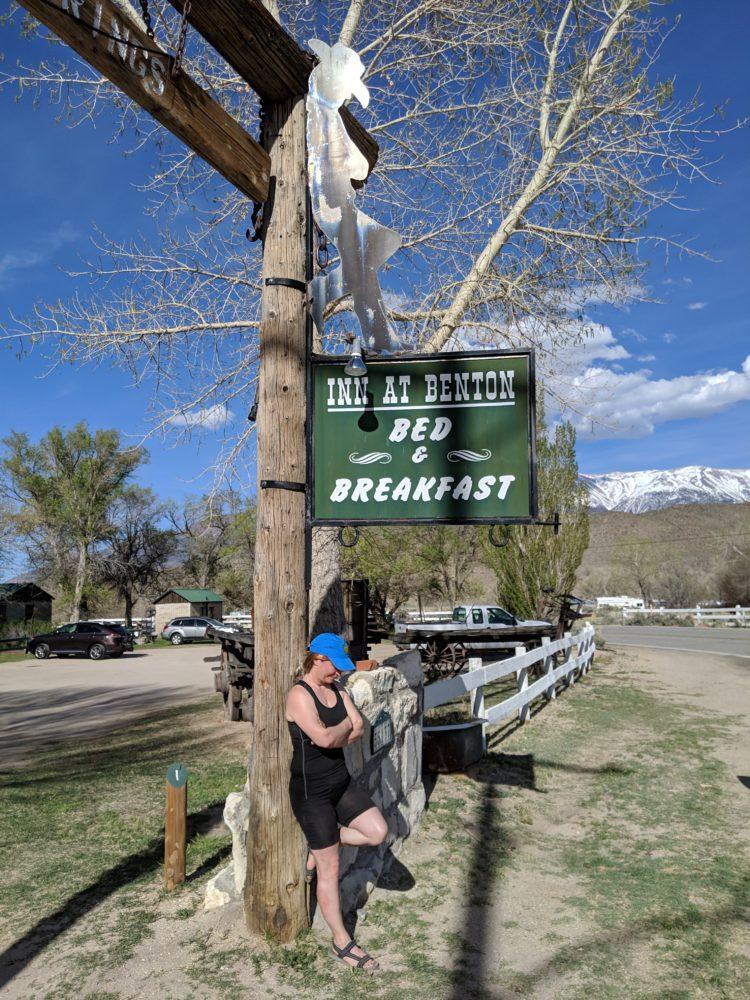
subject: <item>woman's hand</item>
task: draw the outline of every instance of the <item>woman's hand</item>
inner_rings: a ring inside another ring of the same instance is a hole
[[[364,731],[364,723],[361,715],[347,692],[339,687],[340,694],[347,712],[347,716],[352,724],[352,730],[346,741],[347,744],[352,743],[361,737]]]

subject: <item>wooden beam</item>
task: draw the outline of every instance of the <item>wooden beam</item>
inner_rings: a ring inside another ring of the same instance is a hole
[[[131,8],[124,0],[98,0],[95,4],[77,0],[19,0],[19,3],[102,74],[207,162],[244,194],[256,201],[264,201],[267,195],[270,171],[270,159],[266,151],[205,91],[181,69],[174,80],[170,76],[171,57],[148,35]]]
[[[192,0],[188,21],[254,90],[263,99],[274,102],[307,93],[309,74],[319,60],[311,53],[304,52],[259,0]],[[347,132],[367,160],[371,172],[378,158],[378,144],[348,109],[342,109],[341,114]],[[184,0],[170,0],[173,6],[182,13]]]

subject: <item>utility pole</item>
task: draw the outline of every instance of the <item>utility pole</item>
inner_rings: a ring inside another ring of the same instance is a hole
[[[258,504],[254,589],[254,749],[251,775],[245,912],[249,929],[287,941],[293,939],[307,924],[302,866],[304,856],[302,834],[292,814],[288,791],[291,746],[284,711],[285,699],[303,659],[307,636],[307,596],[305,575],[306,477],[307,311],[306,299],[307,239],[306,119],[304,94],[265,104],[265,136],[270,156],[273,198],[264,239],[257,430]],[[268,284],[281,279],[290,284]]]

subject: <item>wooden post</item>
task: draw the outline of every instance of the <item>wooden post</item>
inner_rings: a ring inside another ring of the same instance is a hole
[[[305,99],[303,95],[266,105],[266,130],[275,194],[264,246],[257,432],[258,502],[254,589],[255,659],[254,690],[254,758],[251,775],[245,914],[249,930],[288,942],[307,926],[304,885],[301,875],[304,856],[303,836],[292,814],[288,791],[291,744],[284,712],[285,699],[303,659],[306,643],[305,527],[307,343],[306,302],[306,144]],[[267,283],[277,278],[302,283],[302,288]]]
[[[555,700],[556,696],[556,688],[554,682],[550,682],[550,678],[554,671],[555,667],[555,658],[553,654],[546,652],[544,660],[544,673],[547,678],[548,686],[545,690],[544,694],[547,701]],[[550,641],[549,637],[542,637],[542,648],[550,645]]]
[[[165,848],[164,874],[165,888],[169,891],[185,881],[186,852],[187,802],[187,769],[178,763],[170,766],[167,772],[166,781]]]
[[[525,692],[528,688],[528,667],[521,667],[517,672],[517,689],[519,693]],[[528,721],[530,714],[530,705],[527,703],[519,707],[519,720],[523,725]],[[525,646],[518,646],[515,651],[515,657],[525,654],[526,650]]]
[[[487,752],[487,727],[485,711],[484,685],[480,685],[474,691],[471,697],[471,709],[472,717],[482,719],[482,738],[483,754]],[[480,668],[482,664],[481,658],[470,658],[468,662],[468,670],[471,672]]]
[[[572,636],[571,631],[564,632],[563,638],[569,641],[569,645],[566,652],[565,663],[566,668],[563,679],[565,688],[568,688],[575,680],[575,672]]]

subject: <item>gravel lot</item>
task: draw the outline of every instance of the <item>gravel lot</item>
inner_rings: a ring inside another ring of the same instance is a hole
[[[205,697],[214,692],[211,666],[203,659],[219,655],[219,645],[210,643],[190,643],[178,647],[138,648],[119,659],[107,659],[96,662],[83,658],[51,658],[41,661],[30,658],[0,665],[0,767],[13,766],[38,747],[58,742],[97,736],[153,711]],[[217,693],[217,712],[221,711],[221,701]]]

